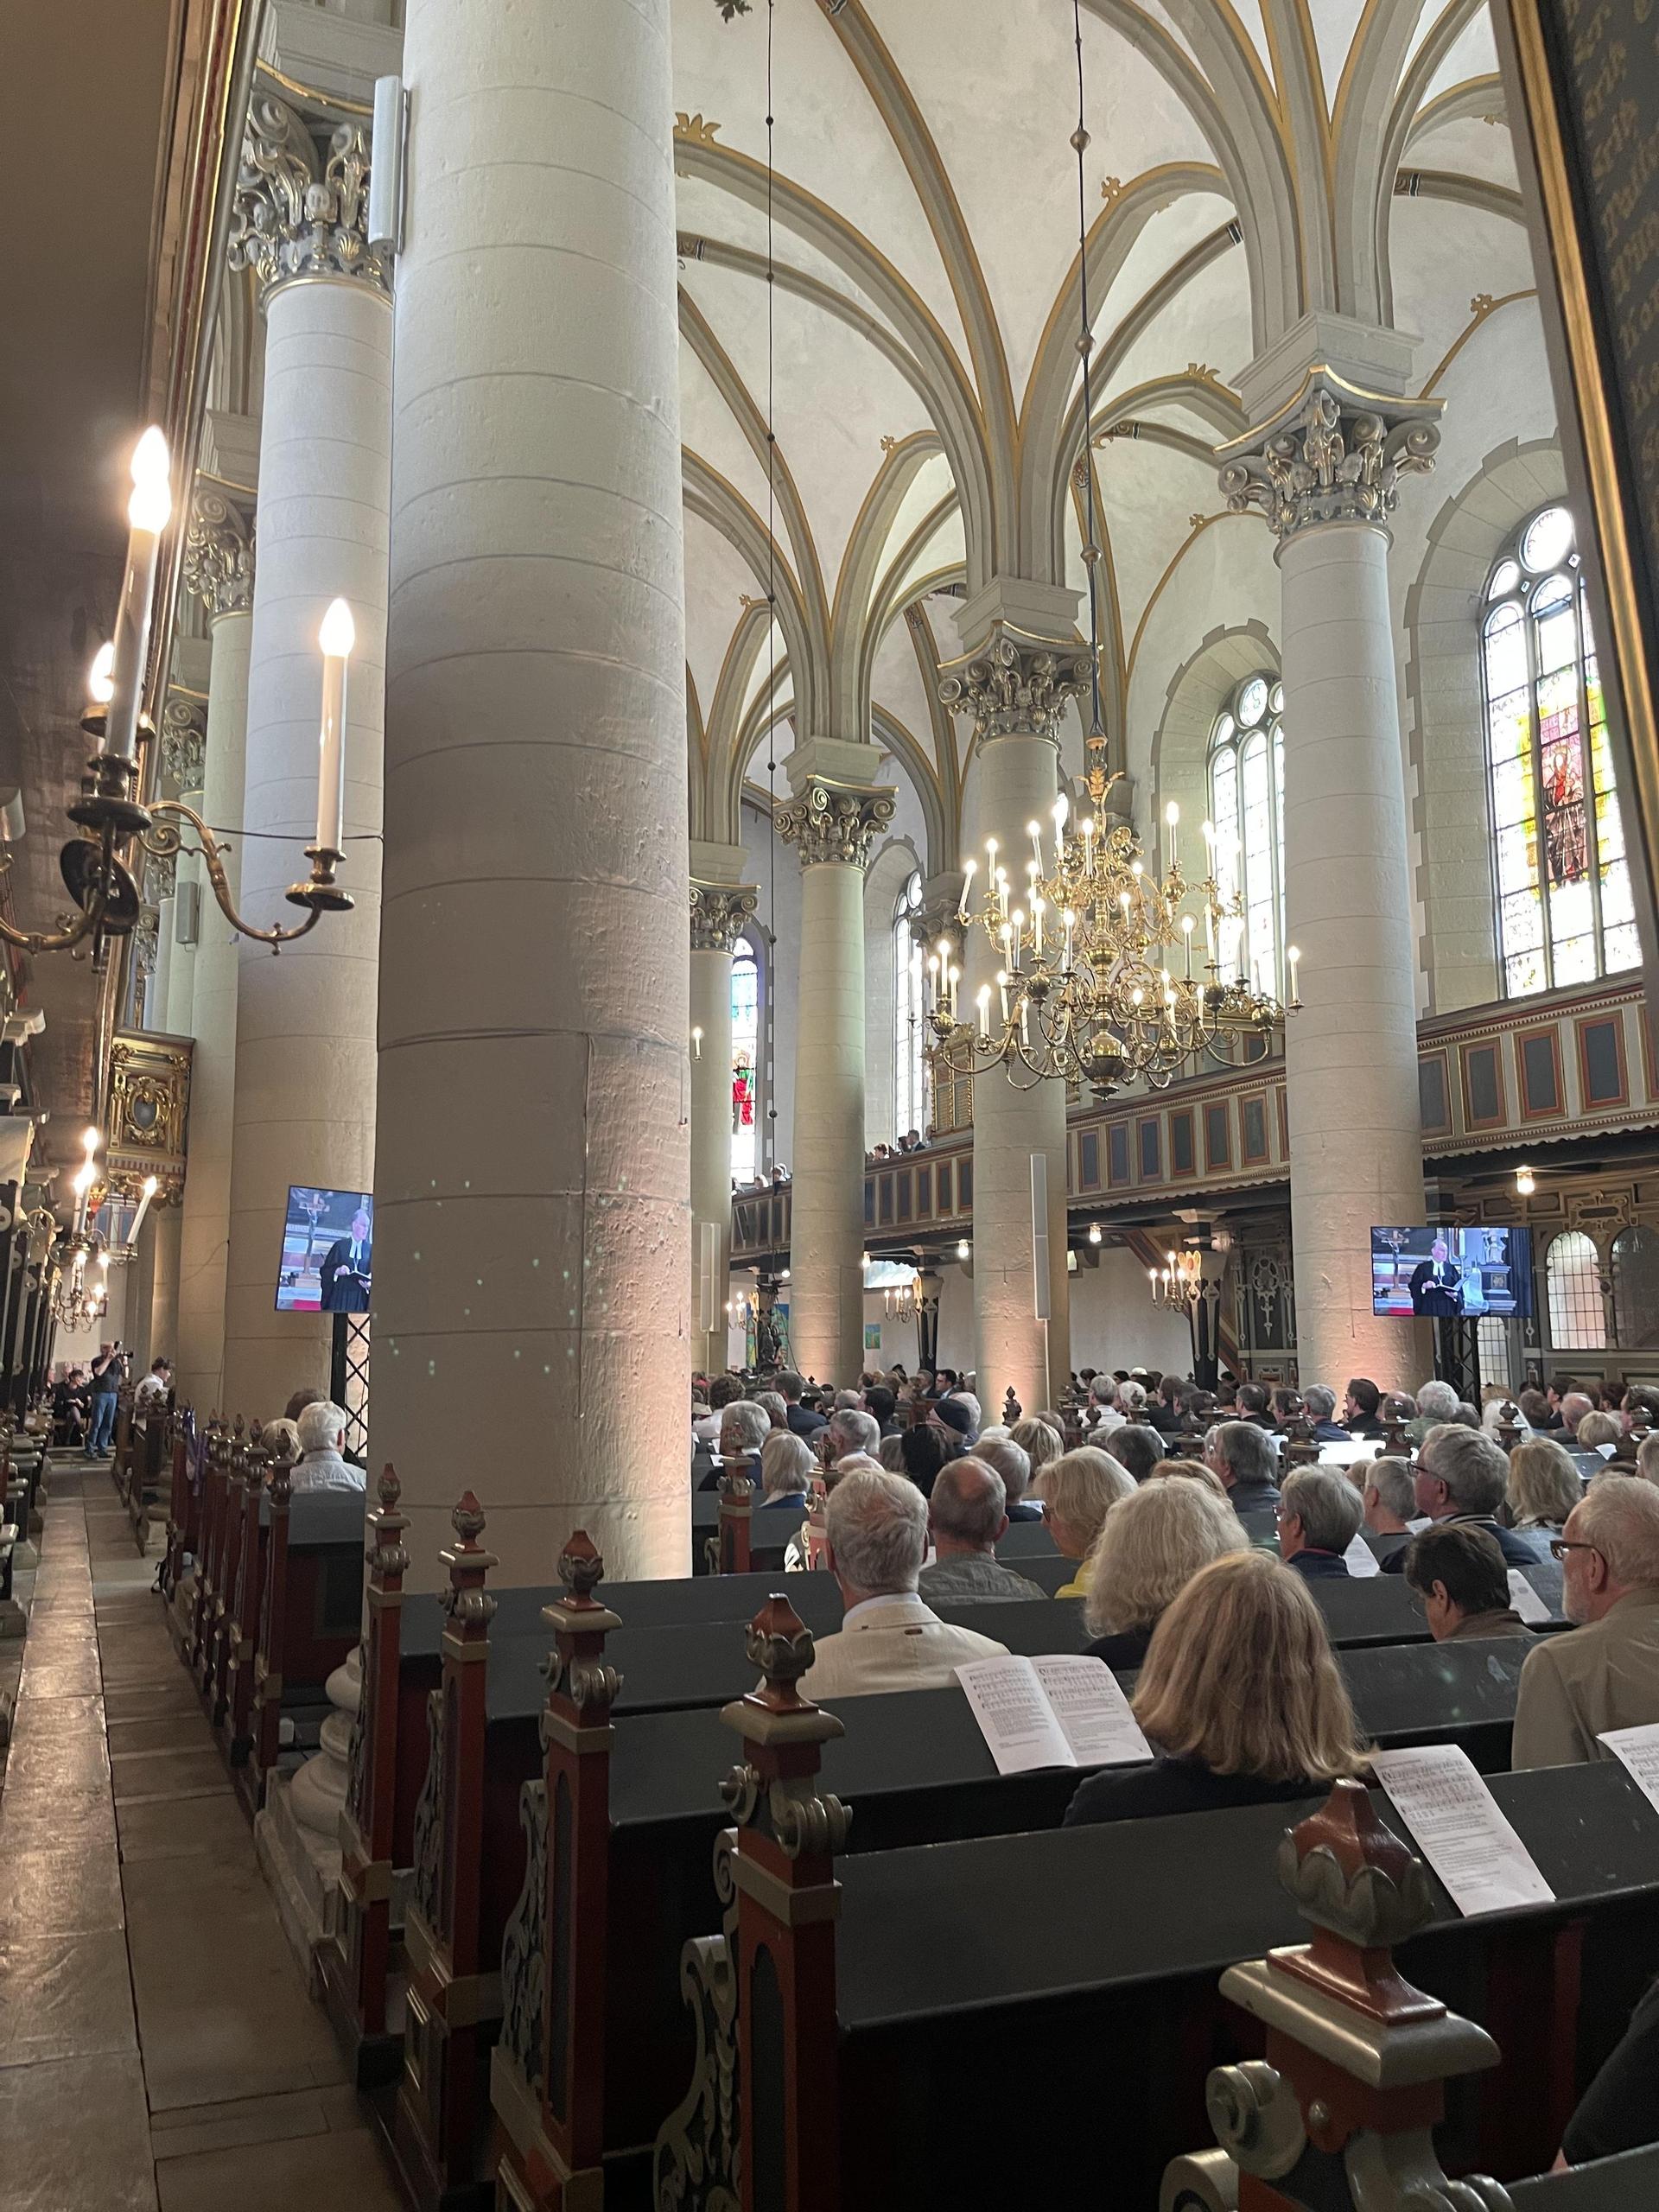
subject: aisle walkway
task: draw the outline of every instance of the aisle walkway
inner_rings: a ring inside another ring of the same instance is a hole
[[[135,1559],[130,1529],[104,1471],[60,1466],[52,1477],[39,1572],[17,1582],[29,1608],[12,1743],[0,1783],[0,2203],[7,2212],[397,2212],[399,2202],[321,2009],[309,1999],[257,1868],[251,1834],[149,1586],[155,1567]]]

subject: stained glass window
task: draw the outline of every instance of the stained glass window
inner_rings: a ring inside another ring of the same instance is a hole
[[[747,938],[740,938],[734,948],[731,973],[732,1051],[732,1174],[741,1185],[753,1180],[758,1160],[757,1069],[760,1023],[760,973],[755,948]]]
[[[1215,835],[1214,868],[1224,903],[1242,901],[1243,928],[1238,933],[1236,963],[1258,988],[1279,996],[1282,988],[1283,905],[1283,689],[1274,677],[1259,673],[1239,685],[1227,709],[1218,716],[1211,734],[1209,758],[1211,818]],[[1224,943],[1217,950],[1230,955],[1231,946]]]
[[[1521,528],[1489,577],[1483,621],[1483,668],[1500,969],[1506,996],[1580,983],[1637,964],[1639,950],[1590,617],[1570,512],[1560,505],[1542,509]]]
[[[910,876],[896,903],[892,934],[893,996],[894,1013],[894,1136],[900,1139],[912,1130],[925,1134],[927,1121],[925,1052],[923,988],[923,955],[912,925],[924,900],[919,873]]]

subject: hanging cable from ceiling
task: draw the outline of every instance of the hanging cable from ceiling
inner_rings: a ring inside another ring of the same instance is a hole
[[[767,974],[768,1032],[772,1029],[772,1011],[775,1006],[779,932],[776,901],[777,852],[776,735],[777,632],[776,601],[775,382],[774,129],[773,73],[775,0],[767,0],[766,54],[766,453],[767,492],[766,582],[768,683],[766,695],[768,790],[768,917],[772,944]],[[774,1080],[767,1083],[768,1166],[775,1166],[776,1105]]]
[[[1091,140],[1086,124],[1084,50],[1080,0],[1073,0],[1075,56],[1077,92],[1077,124],[1071,141],[1076,155],[1079,246],[1080,333],[1077,346],[1081,359],[1083,403],[1084,492],[1084,543],[1081,554],[1086,569],[1090,619],[1091,689],[1090,741],[1104,741],[1100,677],[1100,635],[1096,575],[1102,550],[1096,541],[1097,504],[1094,464],[1091,359],[1094,345],[1090,303],[1084,156]]]

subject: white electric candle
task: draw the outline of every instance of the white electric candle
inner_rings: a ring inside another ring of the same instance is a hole
[[[106,642],[99,649],[92,662],[88,678],[88,696],[92,704],[107,707],[113,695],[112,669],[114,649],[112,642]]]
[[[977,864],[976,860],[971,855],[964,858],[963,864],[963,879],[958,909],[958,919],[965,925],[969,921],[971,887]]]
[[[317,821],[315,843],[319,850],[343,855],[346,663],[356,639],[351,611],[343,599],[336,598],[327,608],[318,636],[324,658],[321,728]]]
[[[1287,955],[1289,970],[1289,998],[1293,1004],[1299,1002],[1298,970],[1300,956],[1299,948],[1293,945],[1288,947]]]
[[[127,1240],[129,1249],[136,1247],[139,1233],[149,1206],[158,1187],[158,1179],[152,1175],[147,1179],[142,1188],[141,1199],[131,1225]]]
[[[1168,867],[1172,872],[1178,866],[1178,828],[1179,818],[1179,809],[1177,802],[1170,801],[1166,810],[1166,822],[1169,835]]]
[[[694,1058],[701,1058],[702,1046],[703,1032],[700,1026],[693,1026],[691,1032],[691,1040]]]
[[[1034,941],[1034,954],[1039,963],[1042,961],[1044,950],[1044,918],[1046,902],[1039,895],[1033,901],[1033,914]]]
[[[1037,873],[1040,875],[1043,864],[1040,827],[1037,821],[1033,820],[1027,823],[1027,834],[1031,839]]]
[[[110,670],[111,690],[106,723],[105,752],[131,760],[136,757],[137,722],[147,660],[151,612],[161,541],[171,516],[170,458],[163,433],[152,424],[138,441],[130,465],[133,487],[128,507],[130,534]]]
[[[982,1040],[988,1040],[989,1032],[989,1011],[990,985],[982,985],[976,996],[979,1019],[979,1033]]]
[[[1075,924],[1075,913],[1068,908],[1063,914],[1065,934],[1064,966],[1068,973],[1073,966],[1073,937]]]

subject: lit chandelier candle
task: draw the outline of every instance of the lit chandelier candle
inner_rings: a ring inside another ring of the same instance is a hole
[[[355,643],[355,627],[348,605],[337,597],[327,608],[318,636],[324,659],[321,729],[316,846],[320,851],[342,857],[345,780],[345,725],[347,661]]]
[[[133,488],[128,504],[130,537],[109,672],[111,686],[105,751],[131,762],[136,757],[137,722],[148,652],[151,609],[162,539],[171,517],[170,461],[165,436],[154,424],[139,439],[130,466]]]
[[[153,1175],[147,1179],[142,1187],[141,1198],[126,1240],[129,1249],[136,1247],[139,1233],[149,1206],[158,1189],[158,1179]]]
[[[83,1233],[86,1225],[90,1190],[96,1175],[95,1155],[101,1141],[101,1133],[96,1126],[88,1126],[83,1139],[85,1157],[83,1165],[74,1179],[72,1185],[78,1200],[73,1225],[75,1233]]]
[[[1176,802],[1171,800],[1166,808],[1165,819],[1169,836],[1168,872],[1173,875],[1178,871],[1178,830],[1179,817],[1179,808]]]

